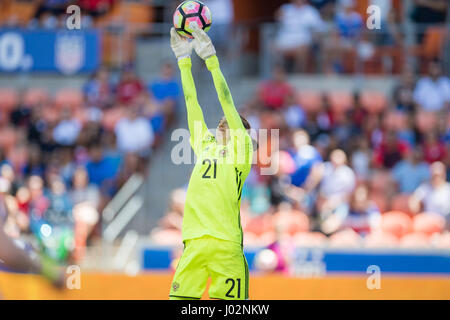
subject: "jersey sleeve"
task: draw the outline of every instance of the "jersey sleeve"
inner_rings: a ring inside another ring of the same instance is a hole
[[[214,55],[206,60],[206,64],[208,69],[211,73],[218,97],[220,103],[230,130],[230,137],[233,143],[235,163],[238,166],[251,164],[252,159],[252,152],[253,150],[252,141],[248,133],[243,124],[240,116],[236,109],[234,102],[227,83],[221,71],[219,61],[216,55]]]
[[[180,68],[182,84],[187,110],[188,126],[190,133],[190,142],[194,152],[198,155],[200,152],[204,143],[211,141],[215,138],[213,136],[208,130],[204,119],[202,110],[198,102],[196,89],[191,70],[192,63],[189,56],[178,61],[179,68]]]

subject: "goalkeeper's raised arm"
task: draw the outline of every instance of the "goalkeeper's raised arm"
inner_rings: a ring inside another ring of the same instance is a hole
[[[193,25],[193,33],[194,39],[192,42],[192,46],[195,50],[198,56],[204,60],[208,69],[211,73],[216,90],[225,118],[220,121],[218,131],[225,129],[230,129],[230,134],[224,139],[232,142],[234,147],[236,161],[240,164],[248,163],[251,158],[251,152],[252,146],[251,139],[247,131],[250,127],[248,123],[237,111],[230,91],[228,85],[222,72],[220,66],[216,51],[209,36],[200,27]]]
[[[190,56],[192,49],[187,39],[179,35],[173,27],[171,30],[171,46],[177,59],[181,74],[182,85],[187,109],[188,125],[191,136],[191,146],[197,154],[201,144],[201,142],[209,132],[205,123],[201,107],[198,102],[196,89],[191,69],[192,64]]]

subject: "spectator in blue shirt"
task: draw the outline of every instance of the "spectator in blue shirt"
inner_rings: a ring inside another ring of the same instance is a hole
[[[407,194],[412,194],[416,188],[430,178],[429,166],[426,162],[422,161],[422,156],[420,150],[416,149],[412,150],[410,149],[405,155],[403,160],[402,160],[395,165],[392,171],[392,175],[393,179],[397,184],[399,192]]]
[[[119,157],[115,157],[103,154],[102,147],[98,144],[92,144],[89,150],[90,159],[86,165],[86,169],[88,173],[89,180],[92,184],[96,185],[101,189],[102,193],[111,196],[116,190],[116,186],[115,184],[117,175],[121,164],[121,160]]]
[[[158,123],[153,123],[156,121],[164,121],[165,126],[170,126],[175,119],[177,110],[177,102],[180,96],[181,91],[179,82],[175,76],[174,67],[171,63],[167,62],[162,65],[159,77],[149,84],[148,89],[157,103],[161,105],[160,115],[152,118],[152,125],[155,129],[159,127]]]

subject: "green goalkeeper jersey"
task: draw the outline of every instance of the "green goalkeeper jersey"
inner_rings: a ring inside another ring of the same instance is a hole
[[[208,130],[203,118],[203,114],[198,102],[196,90],[191,70],[191,61],[189,57],[180,59],[178,63],[181,72],[182,84],[187,108],[188,124],[191,136],[190,143],[196,155],[197,160],[189,182],[185,206],[182,231],[183,235],[183,241],[201,237],[205,235],[242,244],[243,236],[240,218],[240,204],[243,184],[250,171],[253,151],[251,138],[245,129],[239,114],[236,109],[227,84],[220,68],[217,56],[212,56],[206,60],[206,64],[212,75],[217,94],[228,124],[230,136],[227,145],[218,144],[216,139]]]

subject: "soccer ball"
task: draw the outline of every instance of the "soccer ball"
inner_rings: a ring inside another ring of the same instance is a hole
[[[206,32],[210,29],[212,21],[211,13],[208,7],[204,4],[198,1],[183,1],[177,8],[173,16],[173,20],[174,26],[178,33],[185,37],[193,39],[192,32],[193,31],[189,24],[195,22]]]

